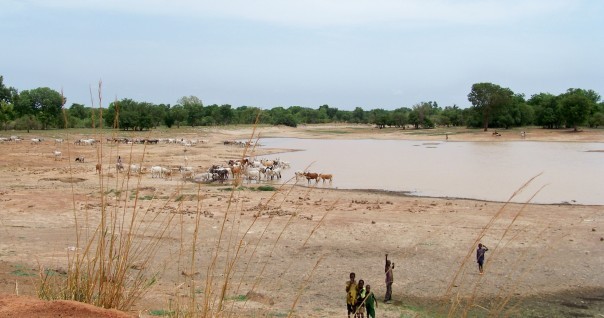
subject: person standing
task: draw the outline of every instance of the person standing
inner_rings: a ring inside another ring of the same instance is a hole
[[[479,272],[482,276],[483,272],[483,267],[485,256],[486,251],[488,251],[488,248],[484,245],[481,243],[478,244],[478,245],[476,257],[477,257],[477,261],[479,269]]]
[[[364,318],[365,306],[366,290],[364,284],[364,280],[360,280],[358,281],[357,290],[356,311],[355,317],[358,318]]]
[[[375,318],[375,310],[378,306],[378,303],[373,292],[371,291],[371,287],[370,285],[366,285],[366,293],[367,295],[365,299],[365,303],[367,315],[367,318]]]
[[[349,276],[350,280],[346,282],[347,304],[347,309],[348,317],[350,318],[352,313],[354,315],[356,312],[357,289],[357,284],[355,280],[355,273],[351,272]]]
[[[385,254],[385,273],[386,277],[385,281],[386,285],[386,294],[383,302],[387,302],[391,301],[392,297],[393,272],[394,267],[394,263],[393,263],[389,260],[388,259],[388,254]]]

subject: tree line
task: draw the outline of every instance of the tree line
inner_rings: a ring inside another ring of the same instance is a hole
[[[472,85],[468,97],[471,106],[463,109],[456,105],[440,107],[436,101],[421,102],[409,107],[401,107],[391,110],[376,108],[368,110],[358,107],[351,111],[323,105],[316,109],[300,106],[278,107],[264,109],[254,106],[204,105],[201,99],[195,96],[185,96],[179,99],[175,105],[136,101],[128,98],[114,101],[106,108],[101,109],[76,103],[66,108],[67,99],[60,93],[47,87],[19,91],[15,88],[6,86],[0,75],[0,128],[5,130],[12,129],[22,130],[39,129],[109,127],[125,130],[146,130],[159,127],[206,126],[241,124],[255,124],[284,125],[294,127],[301,124],[336,123],[353,123],[372,124],[381,128],[390,127],[425,129],[441,126],[454,126],[476,128],[506,128],[528,126],[539,126],[550,129],[571,128],[577,130],[579,126],[598,127],[604,124],[604,105],[599,94],[592,90],[572,88],[561,94],[539,93],[529,98],[493,83],[477,83]]]

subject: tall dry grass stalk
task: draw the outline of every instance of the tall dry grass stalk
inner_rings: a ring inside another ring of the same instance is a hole
[[[98,84],[98,109],[101,122],[92,126],[98,144],[96,150],[98,164],[109,168],[99,175],[95,198],[86,203],[83,211],[76,207],[76,186],[71,186],[76,243],[75,247],[67,253],[67,274],[62,276],[40,269],[38,296],[44,299],[64,299],[80,301],[102,307],[128,310],[161,279],[166,270],[182,272],[181,279],[174,281],[176,297],[166,296],[170,317],[239,317],[247,304],[247,298],[242,308],[237,308],[234,302],[227,303],[230,296],[242,293],[244,283],[251,280],[251,287],[243,293],[253,292],[260,286],[273,254],[287,231],[298,219],[298,207],[276,231],[279,235],[267,243],[266,234],[276,226],[271,218],[261,226],[257,221],[272,206],[282,206],[294,187],[290,180],[281,185],[261,206],[251,219],[243,220],[243,204],[237,204],[243,180],[241,174],[235,179],[225,205],[211,208],[225,211],[220,221],[218,234],[209,254],[202,253],[202,245],[212,244],[203,235],[202,226],[205,222],[203,210],[205,206],[202,185],[179,182],[167,198],[156,194],[141,207],[140,190],[143,186],[141,173],[135,176],[117,170],[114,164],[118,156],[129,159],[125,166],[135,163],[142,167],[147,153],[146,144],[138,158],[132,146],[105,143],[107,133],[103,128],[103,109],[102,82]],[[240,159],[254,156],[260,136],[255,134],[260,112]],[[184,218],[183,200],[177,199],[190,192],[196,203],[192,223]],[[322,259],[319,256],[314,267],[300,284],[290,310],[290,316]],[[178,238],[178,258],[160,259],[157,254],[161,250],[166,251],[168,242],[174,242],[175,234]],[[108,133],[114,138],[119,127],[119,102],[114,103],[116,110],[113,127]],[[323,223],[331,205],[302,243],[303,247]],[[260,257],[257,253],[258,248],[270,243],[269,257]],[[69,172],[73,177],[71,146],[68,141]],[[252,230],[261,232],[258,238],[252,239],[247,236]],[[178,290],[186,285],[185,298]],[[270,315],[269,308],[258,315]],[[278,196],[285,196],[279,203]],[[194,229],[186,229],[191,223]],[[99,211],[90,207],[99,206]]]
[[[504,213],[508,211],[508,208],[513,199],[525,190],[538,177],[543,173],[539,173],[531,178],[520,186],[491,218],[478,234],[465,256],[462,260],[460,265],[455,272],[442,297],[443,304],[449,304],[442,307],[448,309],[446,313],[439,313],[448,317],[467,317],[473,308],[479,308],[489,316],[498,317],[504,312],[513,295],[514,290],[522,280],[520,279],[530,272],[526,269],[516,279],[511,281],[509,287],[506,291],[501,290],[494,307],[488,308],[477,304],[478,295],[478,291],[484,276],[480,275],[476,280],[465,282],[471,285],[471,293],[467,296],[461,294],[461,292],[453,293],[453,287],[459,286],[467,279],[465,271],[469,263],[474,262],[475,249],[478,244],[493,227],[496,222],[501,220]],[[490,254],[489,260],[493,263],[501,254],[500,246],[505,238],[508,238],[507,245],[519,234],[517,234],[510,238],[508,235],[511,229],[527,207],[534,198],[545,186],[532,193],[531,197],[524,202],[517,211],[513,212],[512,217],[508,222],[494,247],[489,248]],[[538,259],[529,260],[534,266]],[[485,272],[487,272],[487,266],[485,263]]]
[[[164,237],[169,230],[173,217],[171,213],[150,215],[148,210],[140,211],[138,204],[140,177],[132,181],[130,174],[121,174],[116,171],[114,188],[109,189],[108,175],[99,174],[98,198],[100,209],[100,220],[96,225],[92,222],[97,217],[91,217],[92,211],[88,210],[88,204],[85,211],[78,211],[75,204],[75,190],[72,183],[73,211],[76,234],[76,246],[67,253],[67,277],[53,275],[48,271],[41,270],[38,291],[39,297],[43,299],[66,299],[88,303],[101,307],[127,310],[142,296],[144,292],[156,282],[158,271],[152,267],[154,257]],[[96,134],[98,143],[97,150],[98,163],[102,165],[104,156],[103,149],[107,147],[103,141],[103,132],[99,129]],[[159,219],[160,226],[156,228],[148,226],[143,221],[147,219]],[[99,81],[99,111],[102,115],[102,83]],[[127,195],[133,183],[135,187],[134,203]],[[71,151],[68,145],[68,155],[71,174]],[[108,157],[113,158],[113,152]]]

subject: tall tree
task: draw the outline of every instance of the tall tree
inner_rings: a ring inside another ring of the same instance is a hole
[[[595,94],[591,94],[584,90],[578,89],[569,89],[567,93],[560,95],[560,108],[567,127],[573,127],[574,131],[578,131],[578,125],[584,123],[590,114],[591,108],[595,106],[596,102],[599,98],[599,95]]]
[[[47,129],[49,125],[57,124],[62,113],[62,107],[64,104],[65,100],[61,94],[47,87],[35,88],[37,89],[23,91],[19,94],[18,105],[15,109],[20,115],[34,115],[42,124],[42,128]]]
[[[482,114],[482,119],[484,131],[488,130],[489,121],[491,118],[492,114],[502,107],[510,102],[514,94],[509,88],[503,88],[498,85],[490,83],[477,83],[472,85],[471,91],[468,95],[468,99],[472,104],[474,109]]]
[[[534,123],[545,128],[553,129],[554,128],[559,128],[563,125],[563,121],[558,101],[558,97],[548,93],[541,93],[530,96],[532,97],[526,103],[534,108]]]

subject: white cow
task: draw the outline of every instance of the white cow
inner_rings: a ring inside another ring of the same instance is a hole
[[[163,168],[160,166],[153,166],[149,169],[151,169],[151,177],[154,178],[162,178],[163,176]]]
[[[256,182],[257,184],[260,180],[261,176],[260,171],[259,169],[250,168],[245,170],[244,173],[244,177],[248,179],[248,183],[251,183],[251,180],[256,180]]]
[[[203,172],[205,173],[198,174],[193,177],[193,182],[199,183],[204,182],[208,182],[213,180],[213,174],[209,172]]]

